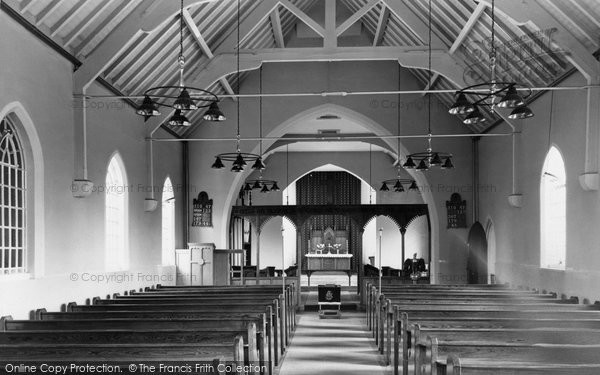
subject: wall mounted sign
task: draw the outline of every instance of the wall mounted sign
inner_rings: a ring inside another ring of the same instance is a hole
[[[467,228],[466,217],[466,201],[461,198],[460,194],[454,192],[451,196],[450,201],[446,201],[447,213],[447,229],[460,228]]]
[[[213,200],[209,199],[208,195],[205,191],[199,192],[198,199],[193,199],[193,215],[192,226],[203,227],[212,227]]]

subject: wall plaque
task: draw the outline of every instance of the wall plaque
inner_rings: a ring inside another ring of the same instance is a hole
[[[193,199],[193,215],[192,226],[203,227],[213,227],[212,221],[213,200],[209,199],[208,195],[205,191],[199,192],[198,199]]]
[[[447,229],[458,228],[467,228],[466,217],[466,201],[461,198],[460,194],[454,192],[451,196],[450,201],[446,201],[447,213]]]

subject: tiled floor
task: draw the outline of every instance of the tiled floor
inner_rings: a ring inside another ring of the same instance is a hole
[[[387,375],[391,373],[390,368],[384,365],[382,356],[378,353],[370,332],[366,330],[364,312],[343,312],[341,319],[319,319],[318,312],[303,312],[299,317],[297,328],[279,371],[279,375],[318,375],[322,374],[333,375]]]

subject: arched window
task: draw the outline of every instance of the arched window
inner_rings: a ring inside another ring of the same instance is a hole
[[[26,223],[25,218],[26,208],[25,169],[23,152],[15,130],[8,118],[0,120],[0,226],[1,230],[0,241],[0,275],[6,274],[23,273],[27,272],[26,247]]]
[[[541,210],[541,259],[540,264],[542,268],[565,269],[566,251],[566,173],[563,159],[558,149],[553,146],[547,154],[542,173],[540,192],[541,202],[540,206]]]
[[[162,265],[175,265],[175,200],[173,188],[171,181],[167,176],[163,186],[162,201]]]
[[[119,155],[115,154],[109,163],[106,178],[105,226],[106,242],[106,269],[111,271],[122,270],[128,268],[127,223],[127,186],[125,170],[123,163]]]

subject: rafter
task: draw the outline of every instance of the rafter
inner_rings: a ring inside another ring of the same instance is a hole
[[[421,41],[426,45],[428,38],[428,25],[422,20],[405,4],[403,0],[382,0],[384,3],[398,19],[402,20],[413,33],[418,36]],[[432,33],[432,47],[435,48],[447,47],[443,41],[434,33]]]
[[[289,62],[312,61],[353,61],[376,60],[396,60],[406,67],[424,69],[428,67],[428,52],[421,47],[340,47],[332,49],[328,48],[298,48],[251,50],[242,51],[240,55],[240,70],[244,71],[256,69],[264,62]],[[198,69],[199,73],[192,84],[197,87],[207,87],[219,79],[237,71],[236,60],[236,54],[229,53],[216,55],[214,59],[208,61]],[[465,86],[463,77],[464,67],[444,50],[432,50],[432,71],[440,73],[458,86]]]
[[[280,16],[278,8],[275,8],[270,15],[271,24],[274,36],[275,41],[278,48],[285,48],[285,44],[284,39],[281,22]]]
[[[561,24],[543,7],[538,2],[533,0],[526,3],[516,3],[511,0],[498,0],[496,3],[496,10],[501,12],[519,23],[533,22],[537,27],[543,30],[553,28],[558,28],[557,32],[553,34],[554,40],[561,48],[571,52],[565,57],[589,80],[597,80],[600,75],[600,64],[581,42],[574,37],[565,26]],[[489,0],[481,0],[484,1],[489,4]]]
[[[184,10],[183,14],[183,18],[186,25],[192,34],[197,43],[207,58],[210,59],[215,58],[211,50],[194,21],[191,15],[188,10]],[[219,81],[224,90],[229,94],[232,95],[234,92],[226,78],[222,77]]]
[[[54,0],[48,5],[37,15],[36,20],[36,24],[40,24],[42,23],[66,1],[64,0]]]
[[[325,39],[326,33],[325,29],[305,13],[293,4],[288,0],[281,0],[280,2],[282,6],[283,6],[314,31],[319,35]]]
[[[80,0],[74,5],[73,5],[69,11],[51,28],[51,35],[52,37],[56,36],[63,27],[70,24],[84,7],[86,0]]]
[[[29,11],[29,9],[33,4],[36,1],[34,0],[27,0],[23,1],[21,6],[20,9],[21,13],[25,13],[25,12]]]
[[[374,7],[382,0],[370,0],[361,8],[353,14],[345,21],[341,25],[336,28],[336,36],[340,36],[342,34],[355,23],[363,17]]]
[[[487,6],[485,3],[481,2],[477,6],[462,29],[450,48],[448,52],[451,56],[457,51],[473,28],[478,21]],[[428,90],[432,88],[439,77],[439,73],[435,73],[427,84],[424,90]]]
[[[373,47],[378,46],[382,42],[387,26],[389,20],[390,12],[389,8],[384,4],[382,6],[383,8],[381,12],[379,17],[376,31],[374,36],[373,43]]]
[[[81,33],[91,25],[94,21],[100,17],[102,13],[106,8],[110,6],[110,1],[103,1],[98,3],[96,7],[78,24],[74,27],[72,31],[64,38],[64,46],[66,47],[70,45],[78,38]]]

